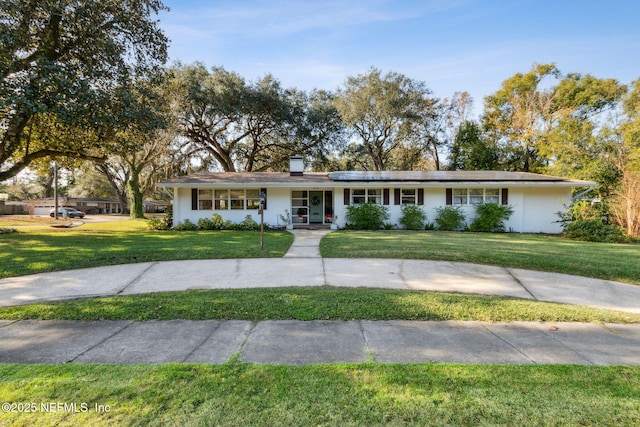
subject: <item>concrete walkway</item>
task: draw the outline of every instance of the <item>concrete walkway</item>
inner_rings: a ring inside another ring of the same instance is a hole
[[[602,325],[575,323],[547,323],[525,322],[500,323],[451,321],[435,322],[388,321],[264,321],[255,323],[248,321],[194,321],[177,320],[140,322],[124,321],[75,322],[71,321],[0,321],[0,363],[223,363],[236,353],[244,362],[255,363],[299,365],[321,363],[357,363],[370,361],[382,363],[412,363],[441,362],[487,364],[569,364],[592,365],[640,365],[640,325]]]
[[[88,322],[51,321],[0,321],[0,363],[56,363],[73,362],[106,363],[223,362],[236,353],[246,362],[292,364],[375,361],[379,362],[558,363],[610,365],[615,364],[640,365],[640,325],[549,324],[528,322],[496,323],[476,322],[336,321],[266,321],[257,323],[241,321],[168,321],[142,322],[120,321]],[[295,241],[284,258],[180,261],[145,263],[55,272],[0,280],[0,306],[92,296],[110,296],[193,289],[306,286],[333,286],[366,287],[503,295],[542,301],[552,301],[640,313],[640,286],[575,276],[463,263],[386,259],[333,259],[320,257],[318,242],[330,230],[294,230]]]

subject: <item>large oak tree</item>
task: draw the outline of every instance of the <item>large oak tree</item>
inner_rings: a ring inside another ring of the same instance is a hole
[[[331,146],[341,139],[342,123],[332,103],[332,97],[328,92],[316,91],[309,94],[293,89],[283,89],[278,81],[269,74],[255,82],[248,82],[236,73],[228,71],[221,67],[213,67],[210,72],[201,63],[188,66],[178,66],[173,69],[173,107],[181,133],[196,147],[212,156],[222,170],[229,172],[244,171],[269,171],[286,169],[290,155],[295,154],[305,155],[313,161],[321,158],[320,154],[329,151]]]
[[[399,73],[391,72],[384,75],[380,70],[373,68],[366,74],[349,77],[339,92],[336,103],[339,112],[345,124],[354,130],[358,140],[357,144],[352,144],[346,151],[352,155],[369,161],[360,163],[360,166],[366,169],[383,170],[393,168],[393,156],[400,149],[409,149],[414,136],[413,125],[430,114],[434,101],[429,97],[430,92],[424,83],[409,78]]]
[[[134,94],[136,90],[131,81],[151,80],[165,62],[167,40],[152,17],[166,7],[158,0],[3,0],[0,12],[0,145],[0,181],[12,177],[37,159],[60,156],[101,159],[113,148],[113,132],[127,128],[130,123],[147,121],[150,113]],[[88,139],[82,137],[85,132],[94,136]]]

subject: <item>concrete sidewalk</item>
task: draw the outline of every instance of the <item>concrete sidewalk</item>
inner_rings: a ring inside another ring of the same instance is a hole
[[[497,323],[479,322],[344,321],[266,321],[254,323],[247,321],[191,321],[178,320],[141,322],[123,321],[80,322],[64,321],[0,321],[0,363],[222,363],[237,353],[247,363],[300,365],[322,363],[359,363],[363,362],[402,363],[545,364],[616,365],[640,365],[640,325],[602,325],[575,323],[558,323],[550,324],[530,322]]]

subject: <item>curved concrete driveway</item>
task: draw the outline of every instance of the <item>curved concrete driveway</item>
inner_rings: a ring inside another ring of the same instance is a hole
[[[195,289],[308,286],[369,287],[466,293],[509,296],[542,301],[550,301],[640,313],[640,287],[610,281],[560,274],[455,262],[390,259],[337,259],[320,257],[318,242],[329,230],[296,230],[294,244],[283,258],[227,259],[156,262],[71,270],[4,279],[0,280],[0,307],[42,301],[94,296],[106,296]]]

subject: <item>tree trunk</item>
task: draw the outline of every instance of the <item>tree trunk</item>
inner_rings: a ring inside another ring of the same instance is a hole
[[[54,196],[54,190],[53,186],[54,182],[54,169],[52,166],[48,171],[47,180],[45,184],[45,193],[44,197],[47,198],[53,198]]]
[[[125,192],[120,190],[113,176],[109,171],[107,167],[103,164],[96,164],[96,168],[105,175],[113,191],[115,196],[119,203],[121,207],[121,213],[129,213],[129,204],[128,199],[124,193]]]
[[[131,218],[143,218],[144,214],[143,195],[140,189],[139,179],[137,174],[133,173],[127,184],[127,190],[129,199],[130,213]]]

